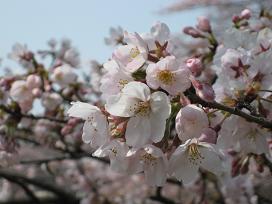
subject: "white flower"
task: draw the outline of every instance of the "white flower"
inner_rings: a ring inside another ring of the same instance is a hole
[[[145,179],[149,185],[156,186],[162,186],[165,184],[167,176],[168,161],[164,153],[159,148],[152,145],[145,145],[143,148],[136,150],[133,149],[128,152],[127,157],[131,160],[130,164],[133,168],[132,170],[130,166],[130,170],[131,172],[134,168],[135,172],[132,173],[138,173],[139,171],[143,171],[145,176]]]
[[[126,117],[130,117],[128,121],[125,135],[126,139],[126,143],[131,146],[140,147],[152,141],[157,142],[161,141],[164,135],[166,119],[169,117],[171,109],[170,102],[168,97],[165,93],[161,92],[155,92],[151,94],[148,86],[143,83],[139,82],[130,82],[124,87],[119,95],[110,97],[107,102],[105,106],[106,110],[113,116]]]
[[[116,44],[122,43],[124,37],[123,34],[124,33],[123,29],[119,26],[115,28],[111,27],[109,31],[110,36],[104,39],[104,40],[107,45],[118,45]]]
[[[77,76],[74,72],[73,70],[69,65],[65,64],[65,65],[60,66],[54,69],[52,76],[52,80],[58,84],[62,87],[64,87],[72,83],[75,83],[77,78]]]
[[[174,56],[169,56],[154,64],[152,64],[148,65],[146,72],[146,79],[147,83],[150,87],[154,89],[158,89],[160,87],[165,90],[172,95],[177,95],[183,92],[191,86],[191,82],[189,79],[189,70],[181,67],[178,62]]]
[[[133,77],[129,74],[131,73],[126,73],[114,60],[110,60],[103,65],[104,67],[107,72],[102,78],[101,81],[101,85],[100,89],[102,93],[105,98],[109,97],[111,95],[115,95],[119,93],[123,89],[126,84],[132,81],[133,81]]]
[[[134,72],[144,65],[147,59],[147,46],[143,39],[136,33],[129,33],[125,32],[124,35],[127,45],[124,45],[119,47],[114,51],[113,55],[113,59],[115,60],[123,66],[127,72],[133,73]]]
[[[78,51],[74,48],[71,48],[67,50],[64,55],[64,59],[63,60],[67,63],[73,67],[78,67],[80,64],[80,56]]]
[[[99,147],[93,154],[93,156],[98,157],[107,157],[107,155],[110,159],[110,166],[112,170],[117,172],[120,173],[127,173],[127,170],[129,166],[128,164],[128,160],[126,158],[127,153],[129,150],[128,145],[127,147],[126,143],[118,141],[119,140],[112,140]]]
[[[240,151],[246,154],[248,153],[263,154],[261,153],[269,154],[269,146],[266,138],[270,137],[268,132],[264,129],[260,128],[257,124],[248,122],[244,119],[240,117],[236,116],[232,116],[227,119],[224,122],[219,133],[218,142],[218,146],[223,149],[232,148],[236,151]]]
[[[209,124],[208,118],[205,112],[200,108],[195,105],[191,104],[181,108],[176,117],[176,131],[178,135],[181,140],[186,140],[188,139],[197,138],[201,136],[201,134],[205,128],[208,128]]]
[[[10,90],[10,95],[14,100],[18,102],[19,101],[23,101],[28,100],[33,97],[32,96],[31,90],[28,86],[27,82],[23,80],[20,80],[13,82]]]
[[[16,43],[12,48],[12,52],[8,54],[8,57],[13,60],[17,61],[19,63],[25,68],[30,69],[28,70],[32,71],[34,70],[34,66],[31,60],[32,60],[33,55],[28,49],[26,45],[21,45],[23,44]]]
[[[151,33],[147,33],[141,34],[141,36],[148,45],[148,49],[151,50],[156,50],[157,48],[155,41],[156,42],[157,42],[162,46],[169,40],[170,36],[170,31],[168,27],[165,23],[159,22],[157,22],[151,27],[150,32]]]
[[[42,104],[47,110],[52,111],[56,109],[62,102],[62,98],[59,94],[55,93],[44,93],[42,97]]]
[[[108,140],[109,136],[108,128],[108,124],[106,116],[102,113],[100,109],[95,106],[92,105],[87,103],[77,102],[72,102],[72,106],[67,112],[70,117],[76,117],[81,118],[86,121],[85,122],[83,128],[82,140],[86,143],[90,143],[93,148],[98,147],[105,144]]]
[[[185,185],[193,181],[197,176],[199,168],[201,167],[217,175],[222,174],[223,166],[222,161],[220,157],[220,153],[216,149],[214,145],[207,143],[203,142],[199,142],[196,138],[185,141],[185,144],[180,145],[175,151],[172,155],[170,159],[169,171],[170,175],[174,175],[178,180],[182,180]]]

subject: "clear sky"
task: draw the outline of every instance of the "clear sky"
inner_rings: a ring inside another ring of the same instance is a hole
[[[0,24],[2,28],[0,35],[0,57],[5,58],[6,54],[11,50],[11,46],[16,42],[27,44],[29,48],[34,50],[46,48],[46,42],[53,37],[58,40],[64,38],[70,38],[81,54],[83,61],[90,59],[97,59],[102,62],[111,56],[112,48],[107,47],[104,43],[104,37],[108,35],[109,27],[119,25],[129,31],[148,32],[152,24],[158,20],[167,23],[173,32],[180,32],[182,27],[186,25],[194,25],[199,11],[190,11],[182,13],[167,15],[158,14],[157,11],[163,7],[175,1],[176,0],[81,0],[4,0],[0,0],[0,6],[1,10],[0,15]]]

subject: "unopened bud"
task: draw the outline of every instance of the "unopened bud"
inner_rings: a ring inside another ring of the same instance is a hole
[[[213,129],[209,128],[205,128],[202,133],[200,137],[199,138],[200,141],[209,143],[214,144],[216,144],[217,140],[217,134]]]
[[[199,76],[201,73],[203,69],[202,63],[200,59],[198,58],[191,58],[186,61],[186,65],[195,77]]]
[[[251,11],[249,9],[245,9],[241,12],[240,16],[242,19],[246,19],[246,20],[250,19],[251,15]]]
[[[185,27],[183,30],[184,33],[191,36],[191,37],[196,38],[203,37],[199,31],[192,27]]]
[[[210,22],[208,18],[204,16],[201,16],[197,18],[198,22],[198,23],[196,27],[200,30],[204,32],[211,32],[211,27]]]

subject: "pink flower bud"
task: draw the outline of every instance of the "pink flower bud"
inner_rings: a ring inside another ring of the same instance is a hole
[[[45,91],[50,91],[51,89],[51,85],[47,84],[45,87]]]
[[[36,97],[40,97],[42,95],[42,91],[38,88],[34,88],[32,91],[33,96]]]
[[[69,125],[64,126],[61,130],[61,133],[62,135],[66,135],[70,133],[71,133],[72,129],[73,128]]]
[[[251,15],[251,11],[249,9],[245,9],[241,12],[240,17],[243,19],[248,19],[246,20],[250,19]]]
[[[183,30],[184,33],[191,36],[191,37],[196,38],[202,37],[201,33],[199,31],[192,27],[185,27]]]
[[[235,23],[237,23],[241,20],[239,16],[235,15],[232,17],[232,22]]]
[[[210,22],[208,18],[204,16],[201,16],[197,18],[198,22],[198,23],[196,27],[200,30],[204,32],[211,32],[211,27]]]
[[[39,76],[32,74],[33,75],[29,75],[26,80],[27,86],[27,87],[31,89],[38,88],[41,86],[41,80]]]
[[[186,64],[189,69],[193,74],[196,77],[200,75],[202,71],[203,68],[201,60],[198,58],[190,58],[192,59],[188,59],[186,62]]]
[[[78,125],[78,122],[81,120],[78,118],[71,118],[69,119],[67,124],[74,127],[77,123]]]
[[[215,93],[211,85],[207,83],[202,83],[196,80],[191,78],[192,83],[196,91],[196,93],[199,97],[205,101],[210,102],[214,101],[215,97]]]
[[[200,137],[199,138],[200,141],[209,143],[214,144],[216,144],[217,140],[217,134],[213,129],[209,128],[205,128],[204,130],[203,128],[203,131]]]

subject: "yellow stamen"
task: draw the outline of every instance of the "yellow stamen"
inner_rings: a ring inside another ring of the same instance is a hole
[[[136,47],[137,48],[132,48],[130,51],[130,57],[134,59],[135,58],[140,54],[140,52],[138,48]]]
[[[167,85],[171,85],[175,80],[175,74],[168,70],[161,70],[163,71],[159,71],[157,74],[157,79],[163,83],[163,84]]]
[[[205,158],[201,155],[201,154],[199,150],[199,148],[197,144],[195,143],[191,144],[188,147],[187,152],[188,150],[189,161],[194,164],[198,164],[198,162],[201,163],[201,160]]]

